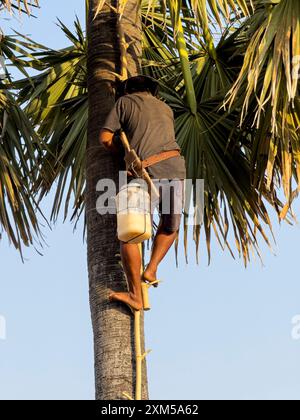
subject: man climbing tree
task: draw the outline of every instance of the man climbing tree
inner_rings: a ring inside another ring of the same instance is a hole
[[[154,240],[151,259],[145,271],[141,277],[141,267],[142,263],[139,246],[135,244],[121,242],[121,254],[123,266],[128,280],[129,293],[114,293],[109,297],[113,301],[121,301],[137,311],[143,309],[143,303],[141,285],[142,280],[157,287],[157,271],[159,265],[170,249],[176,239],[180,224],[184,200],[184,182],[186,175],[185,160],[180,154],[180,149],[175,139],[174,120],[173,112],[169,106],[158,99],[158,84],[154,79],[144,76],[135,76],[121,83],[117,91],[117,101],[100,132],[100,141],[111,153],[118,153],[119,149],[116,135],[121,129],[125,132],[128,138],[131,148],[135,150],[159,191],[159,199],[152,204],[152,211],[157,205],[159,209],[161,218],[158,230]]]

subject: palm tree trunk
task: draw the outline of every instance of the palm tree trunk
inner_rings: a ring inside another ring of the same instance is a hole
[[[96,395],[96,400],[117,400],[124,399],[124,392],[133,397],[135,388],[134,331],[133,317],[129,310],[124,305],[108,303],[108,297],[111,291],[119,291],[126,290],[126,280],[120,264],[119,245],[116,235],[116,217],[112,215],[100,216],[95,210],[97,197],[96,184],[101,179],[108,178],[117,181],[118,177],[118,166],[115,161],[98,143],[99,131],[114,102],[112,84],[116,80],[112,72],[120,73],[120,47],[118,39],[118,23],[116,14],[109,6],[117,7],[117,0],[107,1],[99,15],[93,19],[100,0],[89,0],[88,27],[88,68],[89,114],[87,159],[86,174],[87,178],[86,207],[90,301],[94,338]],[[141,44],[141,22],[137,0],[129,0],[122,19],[124,33],[129,44],[128,53],[128,75],[133,76],[140,72]],[[145,364],[142,397],[148,400],[148,390]],[[142,341],[144,344],[144,331],[142,326]]]

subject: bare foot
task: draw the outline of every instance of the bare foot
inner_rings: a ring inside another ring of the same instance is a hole
[[[157,272],[153,270],[151,270],[148,266],[143,275],[144,282],[145,281],[151,284],[157,282]],[[158,287],[158,283],[152,285],[155,287]]]
[[[114,293],[109,296],[110,301],[113,301],[125,303],[133,309],[137,311],[143,310],[143,306],[142,297],[139,299],[134,295],[131,293]]]

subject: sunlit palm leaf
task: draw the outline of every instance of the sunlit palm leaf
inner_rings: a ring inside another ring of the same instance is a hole
[[[6,233],[9,239],[17,249],[21,250],[22,244],[29,245],[34,243],[34,238],[40,235],[37,214],[37,207],[32,197],[32,185],[35,178],[35,173],[37,162],[36,155],[36,151],[39,146],[38,140],[26,116],[17,103],[11,94],[7,91],[5,85],[0,85],[0,122],[1,129],[0,148],[0,226]]]
[[[209,31],[209,26],[214,18],[220,26],[224,26],[224,20],[229,21],[232,13],[237,17],[242,17],[249,16],[253,10],[253,5],[252,1],[244,0],[191,0],[191,6],[204,32]]]
[[[0,202],[0,228],[6,232],[9,239],[17,249],[21,250],[23,244],[27,245],[34,244],[36,239],[40,236],[40,231],[38,221],[39,210],[34,200],[32,188],[36,178],[38,157],[41,150],[41,143],[26,115],[17,102],[13,94],[10,90],[14,88],[7,66],[3,71],[0,87]],[[18,53],[25,53],[28,46],[24,43],[19,43],[15,38],[8,36],[3,36],[0,45],[1,54],[7,65],[14,65],[25,74],[27,74],[18,60]]]
[[[143,69],[144,73],[158,79],[165,79],[172,78],[178,69],[175,65],[180,62],[180,58],[177,52],[176,40],[174,38],[174,31],[171,17],[166,12],[162,12],[158,0],[155,6],[153,5],[150,13],[148,0],[143,0],[142,5],[143,51]],[[195,24],[195,20],[190,15],[183,17],[185,42],[187,47],[188,53],[193,51],[193,47],[195,44],[197,32],[197,28]],[[181,77],[183,72],[179,72]]]
[[[50,191],[52,184],[57,181],[56,191],[52,214],[52,218],[56,219],[60,210],[63,199],[65,199],[64,214],[66,218],[72,195],[74,200],[73,207],[75,212],[81,213],[85,186],[85,154],[87,135],[87,121],[88,113],[86,79],[86,42],[78,20],[75,21],[76,34],[72,34],[60,21],[59,25],[72,44],[71,47],[59,51],[47,50],[41,52],[35,60],[31,60],[28,65],[37,69],[46,69],[44,72],[32,78],[32,84],[25,80],[19,82],[18,86],[21,90],[19,97],[25,104],[30,97],[30,101],[26,107],[26,112],[33,124],[38,127],[38,132],[47,144],[47,150],[43,160],[42,173],[36,184],[36,188],[40,193],[41,198]]]
[[[29,15],[31,14],[31,10],[33,6],[39,6],[39,1],[37,0],[0,0],[0,8],[2,7],[6,8],[11,13],[14,9],[18,9],[20,13],[21,12],[24,11]]]
[[[253,140],[252,166],[254,173],[255,182],[259,185],[263,185],[265,174],[267,173],[269,189],[273,188],[277,180],[282,183],[287,202],[291,203],[293,195],[292,175],[295,175],[296,181],[300,190],[299,127],[299,98],[300,42],[300,2],[296,0],[280,0],[276,2],[260,2],[256,9],[255,13],[244,25],[245,36],[249,40],[244,59],[244,63],[238,78],[229,93],[229,98],[227,103],[231,106],[241,107],[241,121],[244,127],[256,127]]]
[[[184,14],[186,9],[193,9],[195,16],[195,23],[199,18],[198,22],[203,22],[203,11],[205,15],[206,24],[216,21],[222,26],[224,20],[229,20],[232,14],[241,18],[245,16],[249,16],[254,10],[254,6],[257,0],[178,0],[173,0],[173,8],[176,9],[177,18],[182,13]],[[167,0],[140,0],[141,4],[146,5],[148,14],[151,15],[152,13],[158,6],[163,13],[167,11]],[[127,4],[127,0],[120,0],[118,10],[121,16]],[[95,16],[100,13],[104,6],[106,0],[99,0],[98,8],[94,11]],[[174,30],[177,31],[177,24],[175,24]],[[178,24],[178,19],[176,19],[176,20]]]
[[[249,260],[252,251],[259,253],[258,232],[268,242],[264,228],[271,225],[264,203],[265,199],[280,211],[282,207],[275,195],[271,195],[263,187],[260,194],[252,184],[249,156],[251,148],[245,141],[250,134],[239,129],[238,124],[240,114],[237,106],[228,115],[220,109],[227,92],[237,78],[243,63],[243,53],[237,52],[238,47],[244,51],[249,42],[242,31],[237,30],[231,36],[229,30],[224,33],[215,49],[215,56],[211,55],[201,34],[197,40],[194,34],[195,25],[191,25],[193,36],[188,31],[187,20],[189,13],[182,20],[184,26],[185,50],[189,58],[191,75],[197,102],[197,112],[193,115],[190,109],[183,76],[182,67],[171,27],[171,19],[158,9],[153,9],[151,13],[143,13],[143,21],[144,71],[161,79],[162,94],[175,111],[177,136],[187,160],[188,171],[191,178],[202,178],[206,179],[204,225],[208,248],[210,252],[211,231],[214,231],[223,247],[228,247],[233,254],[233,247],[229,240],[231,231],[236,246],[245,263]],[[64,26],[63,30],[72,42],[72,47],[59,51],[48,50],[36,55],[36,59],[30,61],[29,65],[38,69],[47,69],[41,74],[33,78],[34,87],[26,80],[21,82],[21,97],[25,102],[30,101],[27,107],[27,111],[42,137],[47,140],[50,149],[43,164],[45,174],[39,185],[43,194],[49,191],[54,181],[59,180],[52,216],[56,218],[65,196],[65,216],[66,216],[71,197],[78,214],[83,210],[85,177],[84,168],[87,114],[86,85],[86,51],[84,38],[77,22],[76,35],[72,35]],[[198,247],[200,226],[195,226],[194,236]],[[235,142],[228,142],[233,137]]]

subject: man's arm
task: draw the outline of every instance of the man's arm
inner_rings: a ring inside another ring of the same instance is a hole
[[[118,153],[121,151],[120,150],[116,145],[114,142],[114,139],[115,133],[109,130],[105,129],[101,129],[100,131],[99,138],[100,144],[102,144],[105,148],[107,150],[112,153]]]

